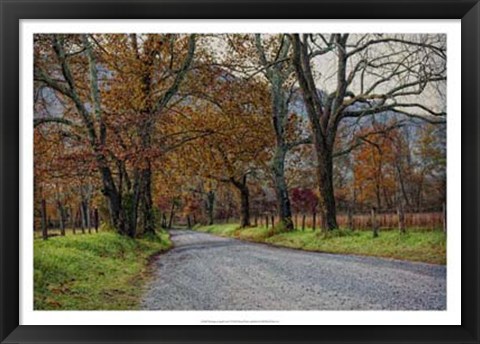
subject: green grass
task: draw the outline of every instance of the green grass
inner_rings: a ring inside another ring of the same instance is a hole
[[[235,233],[239,227],[239,225],[237,224],[218,224],[220,225],[214,224],[216,225],[202,226],[198,227],[194,227],[195,230],[207,233],[209,233],[221,236],[235,236]]]
[[[53,237],[46,240],[34,240],[34,309],[39,310],[119,310],[138,309],[140,299],[147,276],[149,258],[154,254],[167,249],[172,245],[167,234],[163,233],[148,238],[136,239],[127,238],[111,232],[101,232],[97,234],[60,237]]]
[[[273,235],[272,229],[268,229],[264,227],[255,227],[240,229],[238,224],[234,223],[229,224],[216,224],[207,226],[203,226],[195,227],[194,230],[217,235],[225,237],[233,237],[249,241],[264,242],[264,240]]]
[[[446,264],[446,235],[441,231],[410,229],[406,234],[402,234],[395,230],[380,231],[379,237],[373,238],[371,231],[358,231],[338,230],[331,232],[314,232],[309,229],[277,234],[273,231],[264,227],[253,227],[240,230],[238,224],[230,224],[226,225],[216,225],[198,228],[197,230],[219,235],[234,237],[245,240],[268,243],[272,245],[312,251],[372,256],[439,264]]]

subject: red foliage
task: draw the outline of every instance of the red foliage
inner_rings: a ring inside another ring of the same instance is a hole
[[[295,188],[291,190],[291,196],[292,206],[295,211],[304,213],[309,212],[314,212],[318,204],[318,197],[312,189]]]

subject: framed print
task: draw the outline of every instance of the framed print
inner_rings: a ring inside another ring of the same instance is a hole
[[[85,343],[122,342],[154,343],[229,342],[235,343],[298,342],[412,342],[479,343],[478,164],[479,4],[475,1],[282,1],[137,1],[39,1],[1,1],[1,214],[0,338],[4,343],[70,342]]]

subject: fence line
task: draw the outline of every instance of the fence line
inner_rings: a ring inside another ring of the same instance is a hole
[[[414,213],[405,212],[403,215],[395,212],[389,213],[383,213],[375,212],[375,226],[381,229],[400,229],[401,231],[405,228],[432,229],[441,229],[445,230],[445,219],[444,212],[436,212]],[[337,223],[340,228],[352,228],[360,230],[372,230],[372,213],[356,214],[348,213],[337,215]],[[300,230],[303,228],[322,228],[321,217],[317,214],[306,215],[302,213],[295,213],[293,216],[293,222],[296,229]],[[261,226],[271,226],[272,222],[270,216],[258,216],[253,219],[252,223],[257,223]],[[278,216],[274,216],[274,223],[278,225],[279,221]]]
[[[67,216],[61,213],[58,219],[48,217],[46,213],[45,201],[42,200],[41,212],[39,221],[40,225],[34,225],[34,233],[41,233],[41,237],[45,240],[52,236],[65,236],[67,232],[67,227],[73,235],[76,235],[79,229],[83,235],[86,233],[91,234],[93,229],[98,234],[100,224],[98,210],[97,208],[91,209],[86,217],[81,208],[75,213],[73,211]]]

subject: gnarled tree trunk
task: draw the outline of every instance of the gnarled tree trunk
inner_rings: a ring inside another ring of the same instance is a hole
[[[232,177],[231,180],[232,184],[236,187],[240,194],[241,202],[241,207],[240,211],[241,215],[241,228],[249,227],[251,225],[250,220],[250,216],[249,195],[249,191],[247,183],[247,175],[244,175],[240,181],[236,180]]]
[[[317,143],[315,142],[317,157],[317,178],[319,186],[319,201],[320,213],[324,216],[326,228],[329,230],[337,228],[336,211],[336,203],[334,195],[333,174],[333,149],[330,147],[317,147]]]
[[[284,229],[288,231],[293,230],[294,226],[293,225],[291,208],[287,185],[285,175],[285,155],[286,153],[284,149],[277,147],[273,161],[272,166],[273,175],[275,183],[275,188],[277,203],[278,214],[279,214],[281,224],[283,225]]]
[[[265,76],[269,82],[272,96],[272,123],[276,139],[276,144],[272,166],[272,171],[274,179],[274,184],[277,200],[277,205],[280,222],[284,230],[289,231],[293,230],[293,225],[291,208],[285,176],[285,156],[290,146],[286,142],[285,131],[288,121],[288,101],[287,92],[284,85],[293,70],[288,67],[283,69],[284,63],[289,64],[286,60],[290,50],[290,42],[286,37],[282,37],[282,45],[274,61],[268,61],[259,33],[255,37],[257,52],[261,63],[265,69]]]

